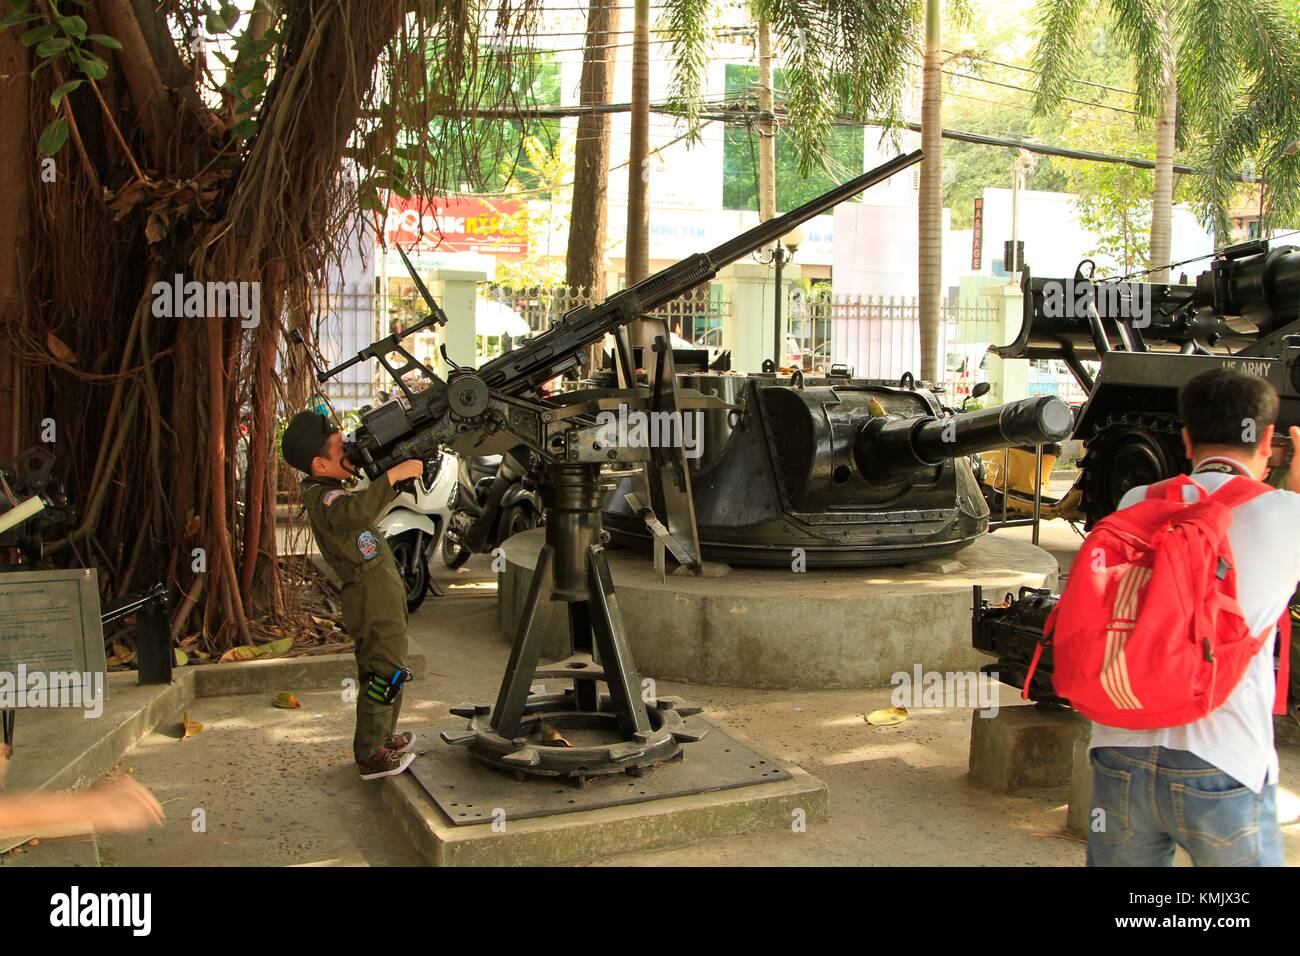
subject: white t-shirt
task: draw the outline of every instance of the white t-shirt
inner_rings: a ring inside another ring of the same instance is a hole
[[[1260,496],[1234,509],[1229,538],[1236,567],[1237,597],[1249,627],[1255,635],[1268,628],[1270,635],[1229,697],[1205,718],[1179,727],[1151,730],[1129,730],[1093,723],[1090,747],[1163,747],[1190,752],[1213,765],[1257,793],[1278,779],[1278,760],[1274,746],[1272,709],[1275,701],[1276,684],[1272,662],[1275,640],[1273,627],[1288,604],[1300,579],[1300,495],[1279,489]],[[1193,476],[1195,482],[1211,493],[1237,476],[1221,472],[1203,472]],[[1144,498],[1146,486],[1131,489],[1118,503],[1121,510]],[[1184,490],[1185,501],[1198,501],[1200,491],[1194,484]]]

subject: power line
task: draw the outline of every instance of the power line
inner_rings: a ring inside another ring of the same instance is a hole
[[[1138,169],[1155,169],[1155,160],[1039,143],[1032,141],[944,128],[942,138],[979,145],[1025,150],[1039,154],[1079,160],[1127,165]],[[521,119],[594,115],[631,112],[631,102],[579,107],[543,107],[528,111],[484,110],[463,111],[457,115],[485,119]],[[701,112],[701,118],[707,121],[752,123],[763,115],[760,111],[731,109],[709,115]],[[844,116],[832,119],[832,125],[861,127],[874,126],[885,127],[884,123],[863,123]],[[651,105],[651,112],[681,115],[679,111],[666,104]],[[1182,174],[1197,174],[1205,171],[1181,164],[1173,164],[1173,171]],[[920,123],[905,122],[900,125],[914,132],[921,132]],[[1264,182],[1260,177],[1243,177],[1242,182]],[[783,112],[777,110],[777,120],[783,119]]]
[[[1014,90],[1032,95],[1034,91],[1022,86],[947,70],[941,71],[946,75],[962,79],[966,79]],[[1100,103],[1062,95],[1061,100],[1091,107],[1124,113],[1135,116],[1140,115],[1137,111],[1122,107],[1112,106]]]
[[[983,103],[1000,107],[1013,109],[1032,114],[1036,113],[1031,106],[954,92],[949,90],[944,95],[949,97]],[[1131,131],[1133,127],[1129,124],[1098,118],[1089,119],[1089,124],[1098,124]]]
[[[975,60],[1005,68],[1042,76],[1042,71],[1032,68],[1020,65],[1008,63],[965,51],[942,50],[952,56]],[[1076,78],[1068,78],[1069,82],[1136,97],[1140,94],[1134,91]]]

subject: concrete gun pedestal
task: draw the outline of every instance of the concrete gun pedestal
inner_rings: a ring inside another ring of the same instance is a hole
[[[992,534],[945,558],[895,567],[812,569],[802,572],[773,568],[732,567],[724,574],[659,576],[641,552],[612,548],[607,551],[628,636],[640,673],[654,678],[724,686],[783,689],[867,688],[889,686],[895,673],[911,674],[917,663],[926,671],[950,672],[977,671],[990,660],[971,646],[971,585],[980,583],[989,597],[1018,592],[1022,586],[1051,587],[1056,584],[1057,562],[1048,552],[1018,539]],[[515,535],[503,543],[504,569],[498,575],[498,622],[508,640],[517,633],[528,586],[545,536],[540,529]],[[565,615],[549,612],[547,654],[562,656]]]
[[[1085,733],[1075,741],[1069,787],[1069,796],[1066,823],[1066,829],[1076,834],[1086,836],[1091,816],[1091,793],[1092,775],[1089,757],[1089,735]]]
[[[1045,709],[1030,704],[999,709],[995,717],[982,717],[980,711],[973,711],[969,765],[969,774],[977,784],[995,792],[1015,793],[1023,790],[1066,786],[1070,783],[1076,743],[1081,737],[1086,741],[1088,723],[1073,711],[1065,709]]]

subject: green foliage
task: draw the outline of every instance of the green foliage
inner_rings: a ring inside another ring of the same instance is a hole
[[[1070,191],[1075,194],[1075,205],[1082,225],[1098,235],[1098,244],[1083,254],[1097,260],[1100,274],[1126,273],[1147,267],[1150,243],[1151,196],[1154,187],[1153,172],[1124,165],[1066,161]],[[1104,151],[1115,138],[1103,134],[1095,146]]]
[[[527,254],[522,257],[500,257],[496,267],[496,282],[511,286],[551,286],[563,283],[565,272],[563,250],[552,249],[549,245],[554,234],[567,232],[572,206],[573,151],[574,139],[571,134],[560,139],[550,140],[537,136],[526,136],[521,143],[526,158],[519,164],[518,173],[508,195],[520,191],[525,181],[533,184],[535,198],[550,203],[546,214],[530,216],[527,221],[529,241]],[[535,210],[535,206],[525,206],[525,212]]]
[[[1300,155],[1286,156],[1283,149],[1300,131],[1300,36],[1294,0],[1107,0],[1103,8],[1111,17],[1104,38],[1129,61],[1137,94],[1136,108],[1143,117],[1155,114],[1163,73],[1172,62],[1178,90],[1178,135],[1184,162],[1204,170],[1194,178],[1192,193],[1204,222],[1227,234],[1227,210],[1242,179],[1259,175],[1266,181],[1265,228],[1289,221],[1300,212]],[[1097,23],[1097,6],[1080,0],[1039,0],[1040,33],[1033,63],[1041,71],[1035,104],[1043,116],[1058,110],[1081,65],[1108,51],[1084,40]]]
[[[528,189],[538,188],[543,181],[530,163],[526,144],[529,139],[541,141],[549,153],[560,139],[560,119],[543,118],[522,120],[434,120],[429,133],[433,148],[451,148],[454,141],[465,138],[475,146],[462,150],[448,170],[448,186],[456,189],[464,183],[481,192],[500,193],[513,186]],[[484,98],[490,101],[506,101],[518,103],[522,109],[531,106],[559,106],[561,102],[560,64],[546,61],[540,51],[521,49],[514,52],[529,65],[509,78],[494,78]]]
[[[862,172],[864,167],[864,131],[858,127],[840,126],[829,129],[827,139],[827,153],[819,167],[803,175],[798,137],[787,127],[777,127],[776,134],[776,202],[778,211],[788,210],[828,190],[840,182]],[[758,210],[757,131],[748,126],[728,125],[724,133],[724,161],[723,206],[728,209]],[[726,64],[726,90],[729,97],[750,89],[758,83],[757,67],[750,65]],[[779,101],[788,91],[789,71],[777,68],[774,72],[774,93]],[[846,95],[840,95],[840,105],[846,113],[849,108]]]
[[[785,51],[784,105],[787,119],[784,129],[790,139],[799,177],[808,177],[816,170],[829,171],[838,146],[834,122],[842,108],[854,121],[896,127],[902,120],[902,99],[912,62],[919,58],[917,40],[921,19],[921,4],[916,0],[749,0],[752,14],[770,23],[773,38]],[[672,98],[686,109],[687,128],[692,130],[708,71],[703,58],[711,31],[711,4],[702,0],[677,0],[669,3],[665,26],[675,30]]]
[[[0,32],[33,23],[20,36],[20,43],[26,47],[34,47],[38,62],[31,74],[34,78],[42,69],[57,64],[64,64],[81,73],[92,82],[105,78],[108,71],[107,63],[87,45],[92,42],[109,49],[120,50],[122,45],[112,37],[101,34],[87,34],[87,22],[80,15],[70,15],[60,11],[58,0],[49,0],[47,8],[32,5],[30,0],[10,0],[9,12],[0,22]],[[38,151],[45,156],[52,156],[62,149],[70,135],[70,126],[65,118],[57,115],[63,100],[83,84],[82,78],[60,82],[49,100],[56,112],[56,116],[44,129],[38,139]],[[81,0],[64,0],[79,6],[85,6]]]

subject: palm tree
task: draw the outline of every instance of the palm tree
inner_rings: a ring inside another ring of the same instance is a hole
[[[1104,0],[1113,21],[1110,32],[1131,61],[1135,77],[1138,113],[1155,119],[1156,157],[1151,226],[1150,259],[1154,281],[1167,281],[1170,256],[1170,221],[1174,187],[1174,154],[1177,147],[1187,145],[1193,163],[1201,170],[1194,180],[1194,193],[1203,220],[1224,237],[1228,230],[1226,209],[1240,181],[1257,175],[1265,182],[1264,229],[1294,216],[1299,209],[1300,161],[1284,152],[1300,125],[1300,41],[1293,16],[1274,0],[1226,3],[1215,0]],[[1039,0],[1040,35],[1033,63],[1039,74],[1034,107],[1041,115],[1057,111],[1065,95],[1073,64],[1085,55],[1084,35],[1095,22],[1094,4],[1079,0]]]

